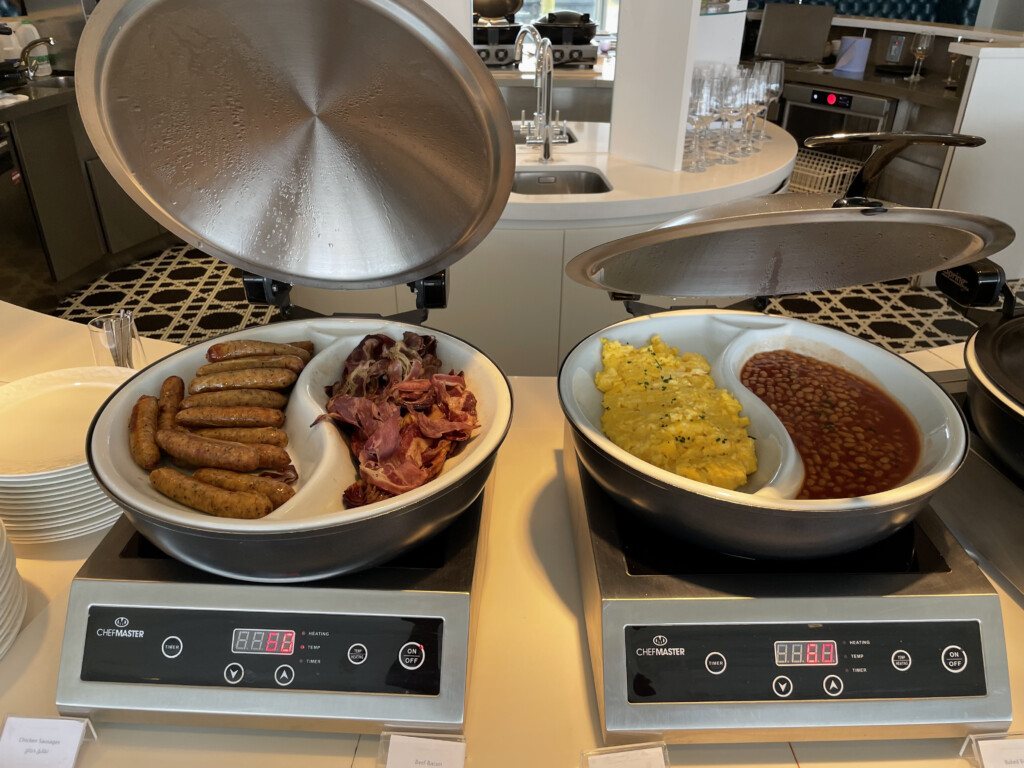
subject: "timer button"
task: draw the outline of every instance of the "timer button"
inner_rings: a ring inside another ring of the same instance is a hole
[[[244,669],[240,663],[232,662],[225,667],[224,674],[224,678],[230,685],[237,685],[243,680],[244,674]]]
[[[961,673],[966,667],[968,662],[967,655],[960,646],[952,645],[947,647],[942,651],[941,660],[942,664],[946,670],[952,673]]]
[[[290,685],[295,680],[295,674],[294,669],[289,665],[285,664],[279,666],[275,671],[274,676],[274,680],[282,687]]]
[[[719,652],[713,652],[708,654],[705,660],[705,666],[708,672],[714,675],[720,675],[726,670],[727,662],[725,656]]]
[[[844,689],[844,685],[842,680],[838,675],[830,674],[824,678],[823,685],[824,692],[829,696],[834,697],[841,695]]]
[[[793,685],[791,679],[784,675],[780,675],[775,678],[772,683],[772,688],[774,692],[779,698],[788,698],[793,692]]]
[[[407,670],[414,670],[419,668],[425,662],[425,650],[421,644],[414,642],[409,642],[402,646],[398,656],[400,664]]]
[[[367,659],[368,655],[368,651],[365,645],[361,643],[355,643],[348,648],[347,657],[350,663],[354,665],[362,665]]]
[[[161,651],[164,656],[169,659],[175,659],[180,655],[183,649],[183,644],[180,638],[176,636],[170,636],[165,638],[161,647]]]
[[[891,657],[892,666],[898,671],[906,671],[910,669],[912,662],[911,655],[905,650],[899,649],[894,651]]]

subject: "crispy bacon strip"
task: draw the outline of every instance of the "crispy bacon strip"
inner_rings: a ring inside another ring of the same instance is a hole
[[[441,363],[436,354],[436,338],[407,332],[399,342],[383,334],[367,335],[346,359],[340,380],[330,387],[326,414],[316,420],[331,419],[343,433],[359,463],[359,479],[344,492],[343,499],[347,507],[358,506],[394,496],[419,486],[436,476],[456,443],[468,440],[479,426],[476,397],[467,389],[463,374],[439,372]]]

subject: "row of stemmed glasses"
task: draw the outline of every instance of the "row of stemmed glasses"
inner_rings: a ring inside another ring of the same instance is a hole
[[[692,172],[702,172],[713,163],[734,164],[741,158],[759,151],[758,143],[765,138],[763,117],[761,130],[757,130],[757,117],[766,113],[772,101],[781,94],[782,80],[781,61],[777,70],[768,60],[751,68],[731,67],[720,64],[697,65],[693,73],[687,119],[691,132],[687,159],[682,169]],[[716,135],[712,136],[711,126],[717,124],[718,128]]]

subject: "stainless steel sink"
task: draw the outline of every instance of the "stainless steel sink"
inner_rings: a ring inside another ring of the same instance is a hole
[[[512,192],[522,194],[543,195],[594,194],[608,192],[613,189],[603,175],[595,170],[578,169],[574,170],[558,169],[556,170],[541,170],[517,171],[514,175]]]
[[[521,132],[520,127],[521,123],[518,121],[513,121],[513,127],[515,142],[518,145],[525,145],[527,141],[527,136]],[[571,128],[566,127],[566,134],[568,141],[564,143],[570,144],[578,142],[576,135],[572,132]]]
[[[4,88],[4,92],[28,96],[33,99],[50,95],[74,88],[74,75],[62,75],[60,76],[48,76],[36,78],[27,83],[16,85],[8,85]]]
[[[64,88],[73,87],[75,80],[74,75],[54,75],[50,76],[41,76],[37,77],[28,84],[29,86],[59,88]]]

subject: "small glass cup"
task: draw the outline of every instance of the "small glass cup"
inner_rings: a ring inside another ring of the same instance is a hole
[[[131,311],[122,309],[119,313],[95,318],[89,321],[88,326],[95,364],[99,366],[114,366],[140,370],[146,366],[147,360]]]

